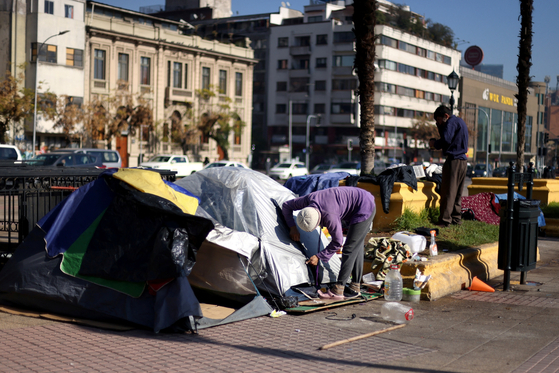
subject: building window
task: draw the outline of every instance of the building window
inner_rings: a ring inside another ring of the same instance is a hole
[[[319,45],[324,45],[328,44],[327,39],[328,41],[328,35],[326,34],[321,34],[316,36],[316,44]]]
[[[276,91],[280,92],[287,91],[287,82],[285,81],[279,81],[277,82],[276,83]]]
[[[44,44],[40,50],[39,57],[39,61],[42,61],[52,63],[57,63],[57,45],[52,45]],[[38,43],[32,43],[32,62],[36,62],[37,58],[37,49]]]
[[[311,23],[320,22],[324,19],[323,18],[322,16],[312,16],[308,17],[308,23]]]
[[[95,49],[94,52],[94,79],[103,80],[105,80],[105,70],[106,52],[105,50]]]
[[[53,14],[54,2],[52,1],[45,0],[44,3],[44,13],[49,14]]]
[[[286,106],[287,108],[286,104],[276,104],[276,113],[279,114],[285,114],[287,111]]]
[[[286,60],[278,60],[278,67],[276,68],[281,69],[287,69],[288,67],[288,61]]]
[[[300,37],[295,37],[295,46],[310,46],[310,36],[302,36]]]
[[[173,62],[173,87],[176,88],[182,88],[182,63],[178,62]]]
[[[398,43],[397,44],[397,40],[383,35],[381,35],[380,40],[380,44],[396,48]]]
[[[282,37],[278,38],[278,48],[288,47],[289,46],[288,37]]]
[[[317,114],[324,114],[325,112],[325,104],[314,104],[314,113]]]
[[[184,89],[188,89],[188,64],[185,63],[184,66]]]
[[[210,68],[208,67],[203,67],[202,70],[202,89],[209,89],[211,81],[210,80]]]
[[[151,59],[148,57],[141,57],[140,62],[140,73],[141,75],[140,80],[140,84],[143,85],[151,85]]]
[[[243,78],[242,79],[243,74],[239,72],[236,72],[235,77],[235,96],[242,96],[243,90],[242,88]]]
[[[70,48],[66,48],[66,65],[70,66],[83,67],[83,50],[76,49]]]
[[[334,43],[346,43],[353,42],[355,38],[353,31],[348,31],[344,32],[335,32],[334,35]]]
[[[291,78],[290,81],[290,91],[293,92],[308,92],[309,78]]]
[[[315,91],[325,91],[326,89],[326,81],[324,80],[318,80],[316,81],[315,82]]]
[[[129,80],[129,54],[119,53],[118,56],[118,80],[122,81],[123,82],[128,82]]]
[[[219,70],[219,93],[226,95],[227,93],[227,71],[223,70]]]
[[[331,114],[344,114],[353,113],[353,104],[349,103],[332,103],[331,110]]]
[[[293,103],[292,106],[293,110],[293,114],[300,115],[307,115],[308,113],[308,104],[306,103]]]
[[[355,56],[351,55],[341,55],[339,56],[334,56],[334,62],[333,62],[335,67],[352,67],[354,62]]]
[[[332,82],[332,90],[355,90],[357,86],[357,80],[355,79],[333,79]]]
[[[316,58],[316,67],[319,68],[326,68],[327,66],[327,58]]]
[[[69,18],[73,19],[74,17],[74,7],[71,5],[65,5],[65,18]]]
[[[299,59],[293,60],[292,64],[293,64],[292,68],[297,70],[298,69],[308,70],[309,68],[309,59],[307,58],[302,58],[304,59]]]

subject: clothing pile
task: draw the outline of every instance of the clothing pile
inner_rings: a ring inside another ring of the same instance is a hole
[[[372,271],[378,270],[376,277],[377,280],[384,280],[390,269],[390,266],[395,264],[400,266],[409,259],[411,258],[412,254],[410,247],[406,244],[399,240],[385,237],[374,237],[369,240],[365,247],[365,258],[372,260]]]

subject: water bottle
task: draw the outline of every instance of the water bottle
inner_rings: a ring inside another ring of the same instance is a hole
[[[431,230],[430,232],[431,236],[431,241],[429,250],[430,256],[434,256],[438,255],[438,248],[435,240],[436,232],[435,230]]]
[[[411,307],[401,303],[397,302],[385,302],[381,308],[381,317],[386,320],[394,322],[398,324],[406,323],[414,318],[414,311]]]
[[[399,265],[391,265],[391,269],[387,275],[385,279],[384,286],[384,297],[386,301],[401,301],[403,293],[403,281],[399,269]]]

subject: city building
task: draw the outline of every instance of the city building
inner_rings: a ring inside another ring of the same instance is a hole
[[[307,126],[310,132],[311,167],[322,162],[334,163],[346,160],[351,157],[350,143],[359,144],[360,122],[359,118],[358,79],[353,69],[355,46],[352,21],[353,7],[341,1],[331,2],[316,2],[306,6],[302,22],[271,26],[269,45],[268,112],[268,135],[271,147],[288,146],[291,128],[292,156],[305,159]],[[412,140],[408,136],[416,118],[425,116],[429,117],[441,103],[448,103],[450,94],[446,78],[453,70],[458,72],[461,55],[459,51],[430,41],[388,25],[380,24],[374,29],[377,36],[375,85],[375,120],[377,157],[387,162],[405,162],[427,160],[431,157],[424,145]],[[380,1],[380,11],[386,11],[395,5],[387,1]],[[418,14],[414,14],[419,19],[423,18]]]
[[[80,104],[84,99],[84,77],[83,54],[85,46],[85,25],[84,20],[85,0],[53,0],[31,1],[19,0],[17,1],[1,1],[0,6],[0,19],[4,26],[0,28],[0,38],[4,47],[0,52],[0,67],[7,68],[16,76],[20,71],[19,67],[23,62],[27,63],[24,70],[25,78],[25,87],[37,92],[39,104],[46,91],[60,96],[66,96],[68,100]],[[59,128],[54,128],[54,122],[45,118],[39,110],[36,120],[27,120],[21,131],[13,134],[20,148],[31,151],[34,142],[36,151],[67,146],[71,143]]]
[[[495,167],[509,164],[509,162],[516,162],[518,120],[516,95],[518,91],[516,84],[502,79],[467,68],[460,67],[460,81],[459,85],[460,95],[457,108],[475,136],[470,136],[470,144],[473,163],[483,163],[487,161]],[[525,129],[525,163],[533,162],[536,166],[538,142],[537,137],[538,133],[543,134],[544,129],[543,124],[545,83],[534,83],[529,91]],[[488,154],[488,144],[491,146]],[[541,166],[538,160],[537,166]]]
[[[173,140],[173,132],[182,126],[186,128],[194,124],[196,118],[221,104],[228,104],[246,124],[239,136],[232,131],[229,135],[229,160],[249,163],[251,148],[251,120],[253,67],[256,62],[253,57],[253,50],[247,45],[240,46],[202,39],[199,35],[189,35],[187,22],[175,21],[94,2],[88,0],[86,18],[87,38],[85,58],[85,87],[86,99],[95,96],[107,96],[123,91],[142,96],[153,110],[154,127],[147,133],[143,129],[134,137],[126,130],[118,136],[114,143],[103,146],[117,148],[123,157],[129,160],[128,166],[136,166],[145,153],[183,153],[181,144]],[[200,136],[187,150],[193,161],[208,157],[211,162],[222,158],[223,153],[214,140]],[[195,92],[202,89],[220,91],[216,96],[202,99]],[[143,136],[140,142],[139,133]]]

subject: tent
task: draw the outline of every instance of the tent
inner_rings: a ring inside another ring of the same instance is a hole
[[[293,193],[259,172],[227,167],[200,171],[175,183],[164,182],[157,173],[148,170],[128,169],[110,170],[100,175],[99,179],[75,191],[42,219],[0,272],[0,304],[29,308],[73,317],[112,322],[128,322],[156,330],[192,330],[197,326],[201,328],[268,314],[273,310],[260,294],[261,290],[270,298],[296,294],[291,288],[316,284],[316,277],[326,284],[337,277],[340,263],[337,257],[313,275],[304,261],[328,244],[319,230],[310,233],[302,232],[303,246],[290,240],[288,230],[277,208],[286,200],[294,197]],[[205,317],[192,287],[240,301],[246,305],[224,319]]]

